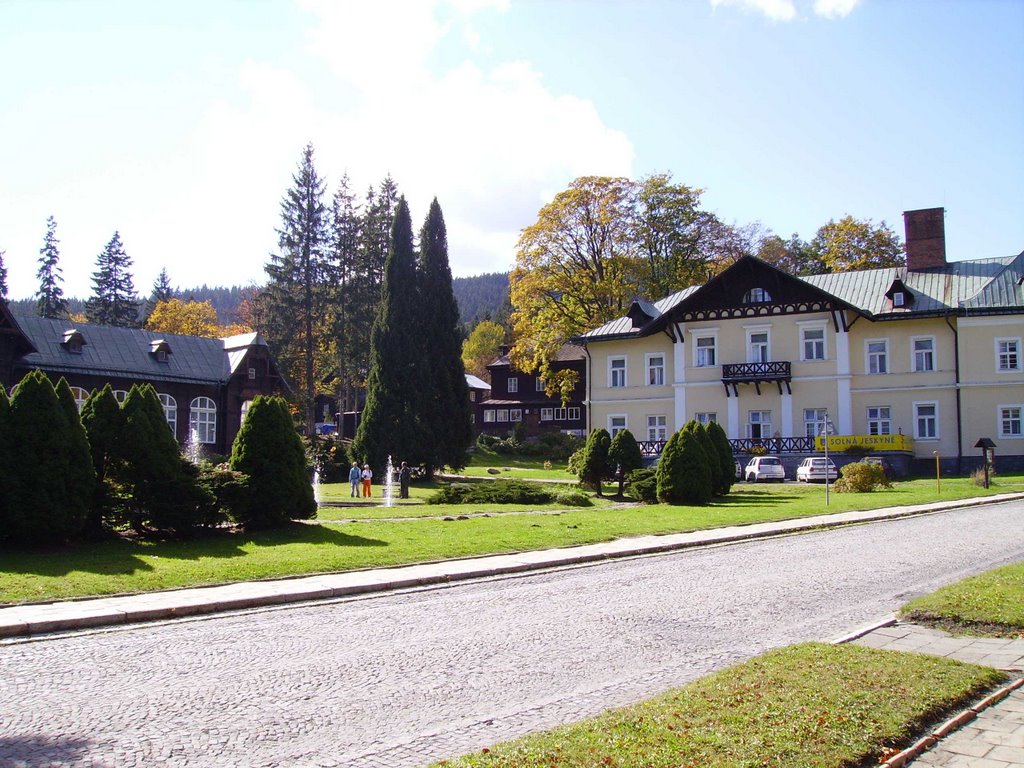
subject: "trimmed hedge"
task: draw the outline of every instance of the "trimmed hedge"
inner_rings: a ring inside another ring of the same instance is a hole
[[[487,482],[467,483],[454,483],[439,490],[426,500],[431,504],[548,504],[556,500],[556,493],[540,484],[517,480],[496,480]]]

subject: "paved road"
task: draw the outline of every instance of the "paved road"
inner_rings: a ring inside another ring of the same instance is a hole
[[[27,765],[416,766],[635,700],[777,646],[805,640],[827,640],[891,612],[909,596],[1024,556],[1024,503],[1013,503],[788,537],[420,591],[0,645],[0,767]]]

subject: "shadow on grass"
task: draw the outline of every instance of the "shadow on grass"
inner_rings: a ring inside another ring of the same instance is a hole
[[[734,491],[723,497],[717,497],[712,502],[712,506],[732,506],[762,504],[776,504],[805,498],[801,495],[768,491],[748,490]]]
[[[327,545],[347,547],[387,547],[389,542],[339,532],[326,526],[292,522],[280,529],[253,532],[214,530],[187,540],[151,541],[122,538],[94,543],[80,543],[58,548],[40,548],[25,550],[0,549],[0,573],[37,575],[59,577],[75,571],[107,575],[128,575],[155,570],[143,557],[181,560],[226,559],[244,556],[248,553],[247,547],[269,547],[288,544]]]

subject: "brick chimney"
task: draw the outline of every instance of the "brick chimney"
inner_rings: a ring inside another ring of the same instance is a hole
[[[944,226],[944,208],[931,208],[904,212],[907,269],[913,271],[946,266],[946,260]]]

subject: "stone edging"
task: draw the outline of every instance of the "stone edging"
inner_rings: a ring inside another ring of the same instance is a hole
[[[1014,690],[1024,686],[1024,678],[1020,678],[990,694],[975,704],[944,722],[927,735],[917,740],[914,744],[879,764],[877,768],[901,768],[936,744],[941,739],[976,718],[978,714],[1007,697]]]

